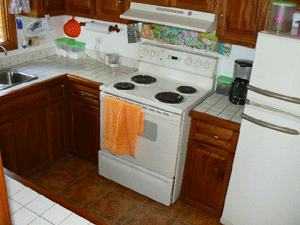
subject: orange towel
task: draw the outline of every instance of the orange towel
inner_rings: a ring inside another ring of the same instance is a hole
[[[112,153],[117,155],[122,154],[130,154],[134,158],[135,152],[135,148],[138,134],[143,134],[144,124],[144,120],[142,111],[142,107],[130,104],[124,101],[123,101],[106,96],[104,98],[104,138],[104,142],[103,147],[111,151]]]

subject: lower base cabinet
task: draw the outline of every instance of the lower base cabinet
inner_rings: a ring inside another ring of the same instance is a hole
[[[226,194],[232,168],[235,150],[237,143],[240,125],[233,122],[220,119],[212,116],[197,112],[191,111],[190,115],[192,119],[185,165],[183,180],[181,195],[181,199],[186,203],[210,213],[217,216],[221,216],[223,209]]]
[[[51,121],[51,111],[50,106],[46,107],[21,117],[14,120],[14,124],[16,141],[16,147],[19,165],[20,175],[27,177],[43,168],[49,164],[53,161],[52,148]]]
[[[72,142],[71,150],[72,152],[89,160],[97,164],[98,160],[98,152],[100,149],[100,108],[90,105],[74,100],[70,100],[71,122],[71,144]]]

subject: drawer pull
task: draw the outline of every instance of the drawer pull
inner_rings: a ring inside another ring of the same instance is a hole
[[[216,139],[219,139],[220,137],[216,135],[212,135],[211,133],[207,132],[206,131],[206,135],[210,136]]]
[[[79,91],[79,95],[83,97],[94,99],[97,99],[97,96],[95,95],[93,95],[83,91]]]

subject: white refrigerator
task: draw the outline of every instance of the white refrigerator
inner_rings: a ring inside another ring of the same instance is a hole
[[[283,34],[261,32],[258,36],[255,53],[254,61],[247,94],[248,104],[245,105],[239,138],[223,212],[220,222],[227,225],[300,225],[300,104],[300,37]]]

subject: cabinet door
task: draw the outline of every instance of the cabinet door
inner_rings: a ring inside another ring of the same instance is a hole
[[[72,14],[73,15],[79,15],[77,16],[84,15],[92,15],[93,13],[94,1],[92,0],[84,0],[86,1],[78,0],[68,0],[68,12]]]
[[[61,15],[65,13],[66,9],[66,4],[65,0],[45,0],[45,14],[56,15]]]
[[[124,13],[123,12],[124,7],[123,0],[104,0],[102,1],[96,1],[95,4],[95,17],[101,20],[104,20],[112,22],[118,22],[122,19],[120,19],[120,14]]]
[[[67,140],[68,140],[68,133],[67,126],[68,122],[67,109],[67,105],[66,100],[62,100],[52,104],[52,126],[53,146],[53,151],[54,159],[57,159],[68,154],[69,148]]]
[[[84,157],[93,162],[97,164],[98,158],[98,152],[100,149],[100,108],[93,106],[72,99],[70,100],[71,122],[71,136],[72,144],[71,149],[74,153]]]
[[[220,216],[222,212],[231,170],[233,159],[233,154],[201,143],[190,140],[189,142],[187,155],[185,165],[182,193],[182,200],[189,204],[202,209],[215,215]]]
[[[220,2],[219,11],[219,15],[217,29],[217,35],[220,39],[222,41],[229,43],[243,45],[251,47],[254,47],[256,42],[258,32],[264,30],[266,23],[268,9],[269,5],[269,1],[261,0],[254,0],[250,1],[246,0],[224,0]]]
[[[210,1],[204,0],[176,0],[176,8],[182,8],[194,10],[198,11],[213,12],[214,12],[215,8],[215,0],[208,0]]]
[[[9,207],[7,193],[5,181],[4,175],[2,162],[1,153],[0,154],[0,207],[0,224],[5,225],[12,225],[11,220]]]
[[[51,111],[50,106],[46,107],[28,114],[14,120],[14,129],[16,140],[16,145],[19,164],[20,174],[23,176],[27,177],[48,165],[53,162],[52,147],[51,122]]]
[[[155,5],[168,6],[170,5],[170,1],[168,0],[125,0],[124,5],[125,11],[130,8],[130,3],[133,2],[141,3]]]
[[[3,163],[4,167],[13,172],[19,174],[18,161],[16,152],[16,148],[14,135],[13,126],[13,122],[10,121],[0,125],[0,145],[3,161]]]

